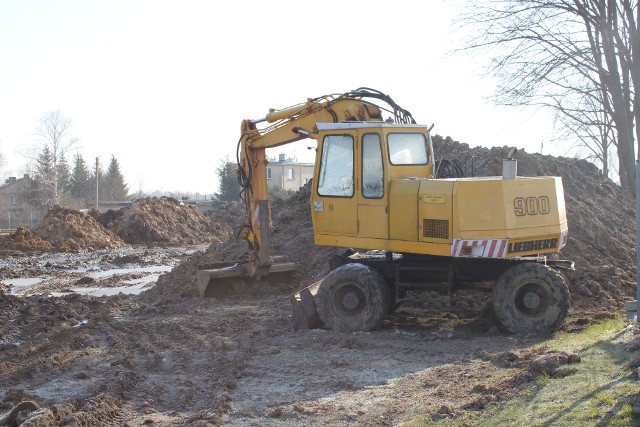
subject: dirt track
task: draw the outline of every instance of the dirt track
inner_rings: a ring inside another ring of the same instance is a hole
[[[410,417],[414,411],[426,412],[437,418],[483,409],[488,403],[507,399],[516,388],[528,385],[531,358],[535,356],[527,348],[537,340],[503,334],[490,318],[467,308],[467,303],[445,309],[408,308],[384,321],[380,329],[370,333],[343,334],[320,330],[293,333],[287,294],[274,288],[248,296],[203,301],[195,297],[167,298],[157,291],[127,296],[95,297],[73,294],[58,298],[34,295],[72,287],[114,285],[131,276],[101,279],[82,285],[89,273],[69,272],[60,267],[90,267],[99,263],[105,269],[113,260],[136,260],[129,267],[157,264],[174,265],[185,257],[186,249],[123,249],[118,253],[62,254],[39,259],[17,257],[6,259],[14,267],[38,264],[49,262],[48,272],[55,276],[21,293],[32,295],[30,299],[2,294],[0,321],[0,414],[21,401],[33,401],[43,408],[29,415],[31,421],[41,419],[40,425],[184,425],[212,425],[220,422],[231,425],[365,424],[392,425]]]

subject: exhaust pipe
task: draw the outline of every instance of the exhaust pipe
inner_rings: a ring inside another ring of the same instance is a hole
[[[517,153],[517,148],[514,147],[508,154],[506,159],[503,159],[503,163],[502,178],[504,180],[511,180],[516,179],[517,175],[517,159],[512,157]]]

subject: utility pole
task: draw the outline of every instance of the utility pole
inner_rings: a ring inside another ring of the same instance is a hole
[[[640,148],[638,151],[638,158],[636,161],[636,263],[637,273],[636,278],[637,282],[636,287],[636,323],[638,322],[638,318],[640,315]]]
[[[96,181],[95,208],[97,210],[99,210],[99,159],[97,156],[96,158],[95,173]]]

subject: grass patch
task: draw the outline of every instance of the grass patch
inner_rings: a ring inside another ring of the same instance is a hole
[[[488,426],[520,425],[537,426],[583,426],[587,425],[604,426],[627,426],[640,425],[640,415],[637,411],[638,405],[638,381],[634,373],[624,370],[624,365],[638,356],[635,352],[629,352],[624,345],[623,334],[633,334],[627,327],[627,322],[621,319],[611,319],[591,326],[577,334],[563,333],[543,343],[543,345],[554,351],[563,351],[580,353],[582,360],[571,375],[563,378],[537,379],[534,394],[517,396],[487,415],[480,424]]]
[[[581,363],[573,365],[567,375],[556,376],[542,375],[507,402],[493,405],[483,412],[465,413],[458,417],[439,420],[434,420],[426,414],[413,419],[406,424],[413,427],[439,426],[576,426],[640,426],[640,391],[639,382],[635,372],[624,368],[626,364],[640,356],[640,350],[629,351],[626,344],[638,331],[627,327],[627,321],[620,318],[606,320],[588,327],[578,333],[562,333],[536,346],[543,346],[551,351],[577,352],[581,357]]]

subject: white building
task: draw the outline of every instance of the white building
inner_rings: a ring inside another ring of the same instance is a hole
[[[286,158],[285,154],[281,153],[278,158],[269,159],[266,172],[267,174],[267,185],[270,187],[278,187],[285,190],[291,190],[296,191],[313,178],[314,163],[298,163],[294,158]]]

